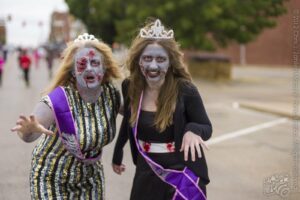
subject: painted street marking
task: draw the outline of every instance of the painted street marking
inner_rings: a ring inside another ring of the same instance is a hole
[[[227,140],[236,138],[241,136],[250,134],[256,132],[256,131],[268,128],[284,123],[288,121],[288,119],[286,118],[281,118],[269,122],[263,123],[258,125],[252,126],[248,128],[243,129],[229,133],[224,134],[224,135],[213,138],[206,142],[206,144],[210,145],[219,143]]]

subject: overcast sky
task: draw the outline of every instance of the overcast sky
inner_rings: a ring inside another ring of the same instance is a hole
[[[54,11],[67,11],[68,9],[66,3],[62,0],[0,0],[0,19],[4,19],[7,20],[7,16],[10,15],[12,16],[12,21],[6,21],[7,37],[7,43],[9,44],[26,46],[27,47],[31,46],[35,46],[43,42],[47,39],[49,32],[49,26],[51,13]],[[42,22],[43,26],[38,26],[39,22]],[[25,21],[26,25],[22,26]]]

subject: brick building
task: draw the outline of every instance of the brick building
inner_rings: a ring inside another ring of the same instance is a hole
[[[292,55],[293,36],[295,32],[295,27],[293,30],[293,17],[298,16],[300,21],[300,0],[290,0],[286,2],[286,5],[288,12],[277,19],[277,26],[271,29],[267,29],[263,31],[261,35],[258,36],[256,40],[249,43],[243,47],[237,44],[233,44],[229,46],[225,49],[220,49],[215,53],[219,53],[227,55],[231,58],[232,62],[236,64],[244,64],[280,66],[292,66]],[[298,31],[300,31],[298,26]],[[300,40],[300,34],[299,37]]]
[[[79,20],[74,17],[67,12],[53,12],[52,16],[51,17],[51,23],[49,39],[50,42],[63,43],[65,43],[71,40],[74,40],[78,35],[83,33],[86,32],[86,28],[84,24]]]
[[[70,25],[69,14],[66,12],[53,12],[51,18],[50,32],[49,39],[50,42],[63,43],[64,43],[70,40]]]

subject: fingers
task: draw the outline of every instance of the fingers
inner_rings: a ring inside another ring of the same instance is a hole
[[[24,120],[20,119],[18,119],[16,123],[16,125],[23,125],[24,124]]]
[[[209,148],[205,142],[203,141],[201,137],[191,132],[187,132],[184,136],[180,150],[180,152],[184,151],[184,159],[186,162],[189,158],[189,149],[190,151],[191,161],[193,161],[193,163],[196,159],[196,154],[197,152],[198,158],[202,158],[202,154],[200,145],[207,150],[209,150]]]
[[[39,132],[44,133],[42,134],[50,135],[50,136],[54,134],[54,132],[47,129],[42,125],[40,123],[38,127],[39,128]]]
[[[195,161],[195,150],[196,146],[198,146],[196,142],[194,145],[190,146],[191,153],[191,157],[192,161]]]
[[[121,173],[118,166],[113,164],[112,167],[114,172],[120,175]]]
[[[126,168],[125,165],[122,164],[120,168],[121,172],[124,172]]]
[[[43,132],[42,130],[42,133],[50,136],[54,135],[54,132],[47,129],[46,128]]]
[[[26,122],[30,121],[29,120],[26,116],[22,115],[21,115],[18,117]]]
[[[188,155],[190,146],[188,141],[185,140],[185,138],[184,136],[180,150],[180,152],[184,151],[184,160],[187,161],[188,159]]]
[[[121,173],[118,167],[114,166],[113,165],[113,170],[115,173],[120,175]]]
[[[11,129],[12,132],[18,131],[19,133],[21,130],[24,126],[24,125],[28,120],[24,115],[20,115],[19,118],[16,123],[16,124],[17,125],[12,128]]]
[[[19,131],[17,132],[28,133],[42,133],[48,135],[53,135],[54,133],[54,132],[47,129],[42,125],[38,122],[35,116],[31,114],[29,117],[24,116],[26,115],[21,114],[19,117],[19,118],[16,123],[16,126],[12,128],[11,129],[12,132]]]
[[[201,142],[202,148],[203,146],[206,150],[210,150],[208,146],[204,141],[202,144]]]
[[[117,165],[113,164],[112,167],[113,167],[113,171],[118,174],[121,175],[123,171],[124,173],[125,170],[125,165],[121,164],[123,165]]]
[[[187,161],[188,160],[189,146],[190,145],[184,145],[184,160]]]
[[[184,149],[184,140],[183,138],[182,144],[180,150],[181,153]]]
[[[18,121],[17,119],[16,125],[19,125],[19,129],[27,123],[25,122],[28,122],[29,121],[27,117],[23,115],[20,115]]]
[[[201,148],[200,150],[200,145],[195,145],[196,150],[197,152],[198,158],[201,158],[202,157]]]
[[[35,122],[37,122],[35,116],[34,115],[30,115],[29,117],[30,121]]]
[[[20,127],[22,126],[18,125],[12,128],[11,129],[12,132],[18,131],[22,128]]]
[[[37,122],[36,117],[35,116],[31,114],[29,117],[29,118],[23,115],[20,115],[19,118],[21,118],[17,121],[31,122]]]
[[[196,143],[193,145],[185,145],[184,150],[184,160],[187,161],[188,159],[189,151],[190,149],[191,159],[194,162],[196,159],[196,150],[197,152],[198,158],[201,158],[202,156],[201,150],[200,148],[200,144]]]
[[[201,146],[207,150],[209,150],[209,148],[207,144],[201,139],[203,138],[199,138],[199,143],[200,141]]]
[[[21,117],[17,120],[16,125],[25,126],[29,124],[27,123],[30,123],[32,119],[32,117],[31,115],[28,119],[26,116],[22,115],[18,116]]]
[[[25,123],[29,121],[27,117],[23,115],[20,115],[18,120],[17,120],[16,124],[19,125],[23,126],[24,124]]]

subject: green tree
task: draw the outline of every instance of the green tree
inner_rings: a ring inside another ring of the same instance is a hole
[[[86,1],[80,0],[65,0],[69,7],[69,12],[73,15],[79,19],[85,24],[87,28],[89,33],[93,34],[97,37],[110,44],[113,42],[117,34],[116,30],[115,21],[116,20],[121,18],[122,10],[120,6],[122,1],[116,0],[84,0]]]
[[[124,42],[128,44],[148,17],[159,18],[166,25],[174,30],[176,39],[181,43],[182,47],[198,49],[213,50],[217,46],[224,46],[233,41],[240,43],[247,43],[251,41],[266,28],[270,28],[276,25],[276,18],[286,12],[284,5],[285,0],[178,0],[115,0],[88,0],[84,1],[76,0],[66,0],[72,14],[79,18],[87,25],[89,32],[101,37],[105,41],[110,43],[114,41]]]

